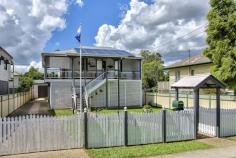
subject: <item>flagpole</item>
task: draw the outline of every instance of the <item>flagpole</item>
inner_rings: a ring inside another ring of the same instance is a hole
[[[82,108],[82,78],[81,80],[82,76],[82,56],[81,43],[81,39],[80,41],[79,44],[80,42],[79,48],[80,46],[80,112],[81,114],[83,109]]]

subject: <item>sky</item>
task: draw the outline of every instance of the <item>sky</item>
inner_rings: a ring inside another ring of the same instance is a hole
[[[205,30],[207,25],[206,16],[209,10],[209,6],[208,1],[204,0],[109,0],[16,0],[0,0],[0,46],[7,50],[14,58],[16,65],[16,70],[21,71],[26,70],[29,66],[41,67],[41,53],[53,51],[59,49],[61,50],[78,47],[78,43],[74,37],[80,24],[82,25],[82,45],[91,46],[106,46],[126,50],[138,55],[141,49],[147,49],[161,53],[166,64],[170,64],[188,56],[188,50],[190,49],[191,55],[199,54],[206,46],[205,40],[206,36]]]

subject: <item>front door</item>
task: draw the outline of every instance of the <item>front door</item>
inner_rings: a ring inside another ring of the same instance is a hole
[[[104,72],[107,70],[106,67],[106,61],[103,60],[102,63],[102,68]]]

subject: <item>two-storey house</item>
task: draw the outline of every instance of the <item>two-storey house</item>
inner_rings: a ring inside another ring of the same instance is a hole
[[[141,58],[135,56],[127,51],[101,47],[81,47],[82,59],[82,67],[80,72],[80,49],[71,49],[46,53],[42,53],[42,62],[44,69],[45,81],[49,86],[49,102],[51,108],[69,108],[73,107],[73,90],[76,89],[77,98],[79,99],[80,88],[79,81],[81,72],[82,80],[82,89],[84,102],[83,106],[92,107],[111,107],[134,106],[142,106],[142,92],[141,69]],[[76,106],[79,107],[78,102]]]

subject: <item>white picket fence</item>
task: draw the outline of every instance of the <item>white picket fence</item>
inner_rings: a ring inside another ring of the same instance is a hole
[[[153,113],[144,113],[146,114],[140,113],[128,113],[128,145],[146,144],[151,143],[155,143],[162,142],[162,113],[160,112],[157,112]]]
[[[113,113],[115,114],[101,115],[88,115],[88,147],[95,148],[100,147],[119,146],[125,145],[124,144],[124,114],[122,113]]]
[[[65,149],[80,148],[87,146],[89,148],[93,148],[117,146],[121,146],[125,145],[125,140],[127,140],[128,145],[133,145],[154,143],[158,143],[164,140],[168,142],[175,141],[194,139],[194,133],[193,110],[186,110],[182,111],[166,111],[166,116],[163,112],[141,113],[127,113],[127,120],[123,112],[104,115],[100,114],[88,113],[86,120],[84,114],[79,115],[55,117],[47,116],[38,116],[32,115],[13,118],[0,118],[0,155],[6,155],[22,153],[26,153],[44,151]],[[163,116],[165,116],[166,123],[166,128],[163,128]],[[127,129],[127,133],[125,133],[125,129]],[[166,139],[163,138],[166,134]],[[163,131],[166,131],[164,135]]]
[[[221,136],[232,136],[236,135],[236,109],[221,109],[221,117],[220,130]]]
[[[83,127],[82,116],[53,117],[47,116],[35,116],[26,116],[14,118],[6,118],[0,119],[0,155],[5,155],[22,153],[26,153],[43,151],[64,149],[79,148],[83,147]]]
[[[202,135],[203,134],[210,136],[216,136],[216,109],[214,108],[206,108],[200,107],[199,110],[199,131]]]
[[[176,112],[171,111],[167,111],[166,114],[166,142],[175,141],[185,140],[194,139],[194,129],[195,131],[194,124],[194,114],[193,110],[185,110],[183,111],[174,111]]]

